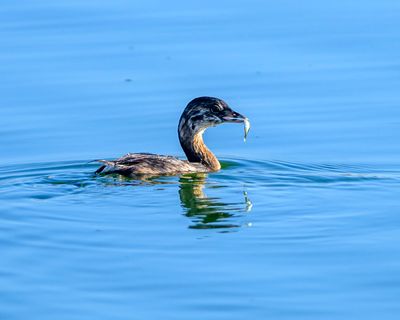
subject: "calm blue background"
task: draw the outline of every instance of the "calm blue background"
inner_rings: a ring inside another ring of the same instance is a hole
[[[0,319],[397,319],[400,312],[399,186],[400,176],[400,3],[396,1],[235,1],[207,1],[189,3],[181,1],[48,1],[3,2],[0,11]],[[190,177],[167,177],[146,181],[94,176],[93,159],[118,157],[128,152],[150,152],[183,156],[175,131],[181,111],[191,99],[205,94],[225,99],[232,108],[250,118],[252,126],[247,143],[243,143],[243,127],[228,124],[205,132],[206,143],[224,163],[222,172]]]

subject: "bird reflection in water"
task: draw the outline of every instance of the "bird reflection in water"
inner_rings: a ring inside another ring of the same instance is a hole
[[[242,225],[230,222],[235,218],[241,216],[245,212],[250,212],[252,208],[252,204],[248,197],[246,192],[243,192],[243,200],[239,203],[229,203],[223,202],[220,198],[212,197],[207,197],[204,190],[207,174],[202,173],[192,174],[182,175],[179,180],[180,184],[179,193],[181,205],[185,211],[185,215],[192,220],[194,224],[190,225],[189,228],[196,229],[222,229],[237,228]]]
[[[250,212],[252,208],[252,204],[247,195],[247,192],[243,191],[243,194],[238,195],[240,200],[235,202],[225,202],[217,197],[208,197],[204,191],[208,174],[206,173],[194,173],[179,176],[179,194],[180,202],[185,214],[193,223],[188,227],[192,229],[220,229],[226,232],[232,228],[237,228],[243,226],[251,226],[251,223],[236,223],[243,215],[243,213]],[[148,176],[142,176],[136,179],[129,178],[119,175],[114,175],[107,178],[103,183],[109,186],[132,186],[155,185],[167,185],[171,184],[171,180],[160,179],[160,177]],[[209,188],[223,188],[222,185],[207,184]]]

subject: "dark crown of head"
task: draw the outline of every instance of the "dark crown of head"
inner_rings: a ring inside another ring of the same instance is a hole
[[[229,109],[229,107],[226,102],[225,102],[221,99],[217,98],[204,96],[205,97],[200,97],[196,98],[189,102],[188,106],[187,107],[187,111],[194,108],[202,108],[217,112],[222,111],[225,109]]]

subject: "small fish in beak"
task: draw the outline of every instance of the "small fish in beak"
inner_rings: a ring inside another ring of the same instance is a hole
[[[250,122],[248,118],[245,118],[244,121],[244,142],[246,142],[247,136],[250,129]]]
[[[231,110],[230,109],[229,114],[228,114],[221,118],[226,122],[231,123],[244,123],[244,142],[246,142],[247,136],[250,129],[250,122],[248,118],[238,113]]]

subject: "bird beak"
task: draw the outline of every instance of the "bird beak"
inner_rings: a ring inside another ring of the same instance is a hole
[[[224,122],[235,123],[244,123],[247,118],[244,116],[236,112],[232,111],[231,113],[222,117],[222,119]]]
[[[222,120],[227,123],[244,123],[244,141],[246,141],[247,136],[250,129],[250,123],[248,118],[236,112],[232,111],[231,113],[222,117]]]

